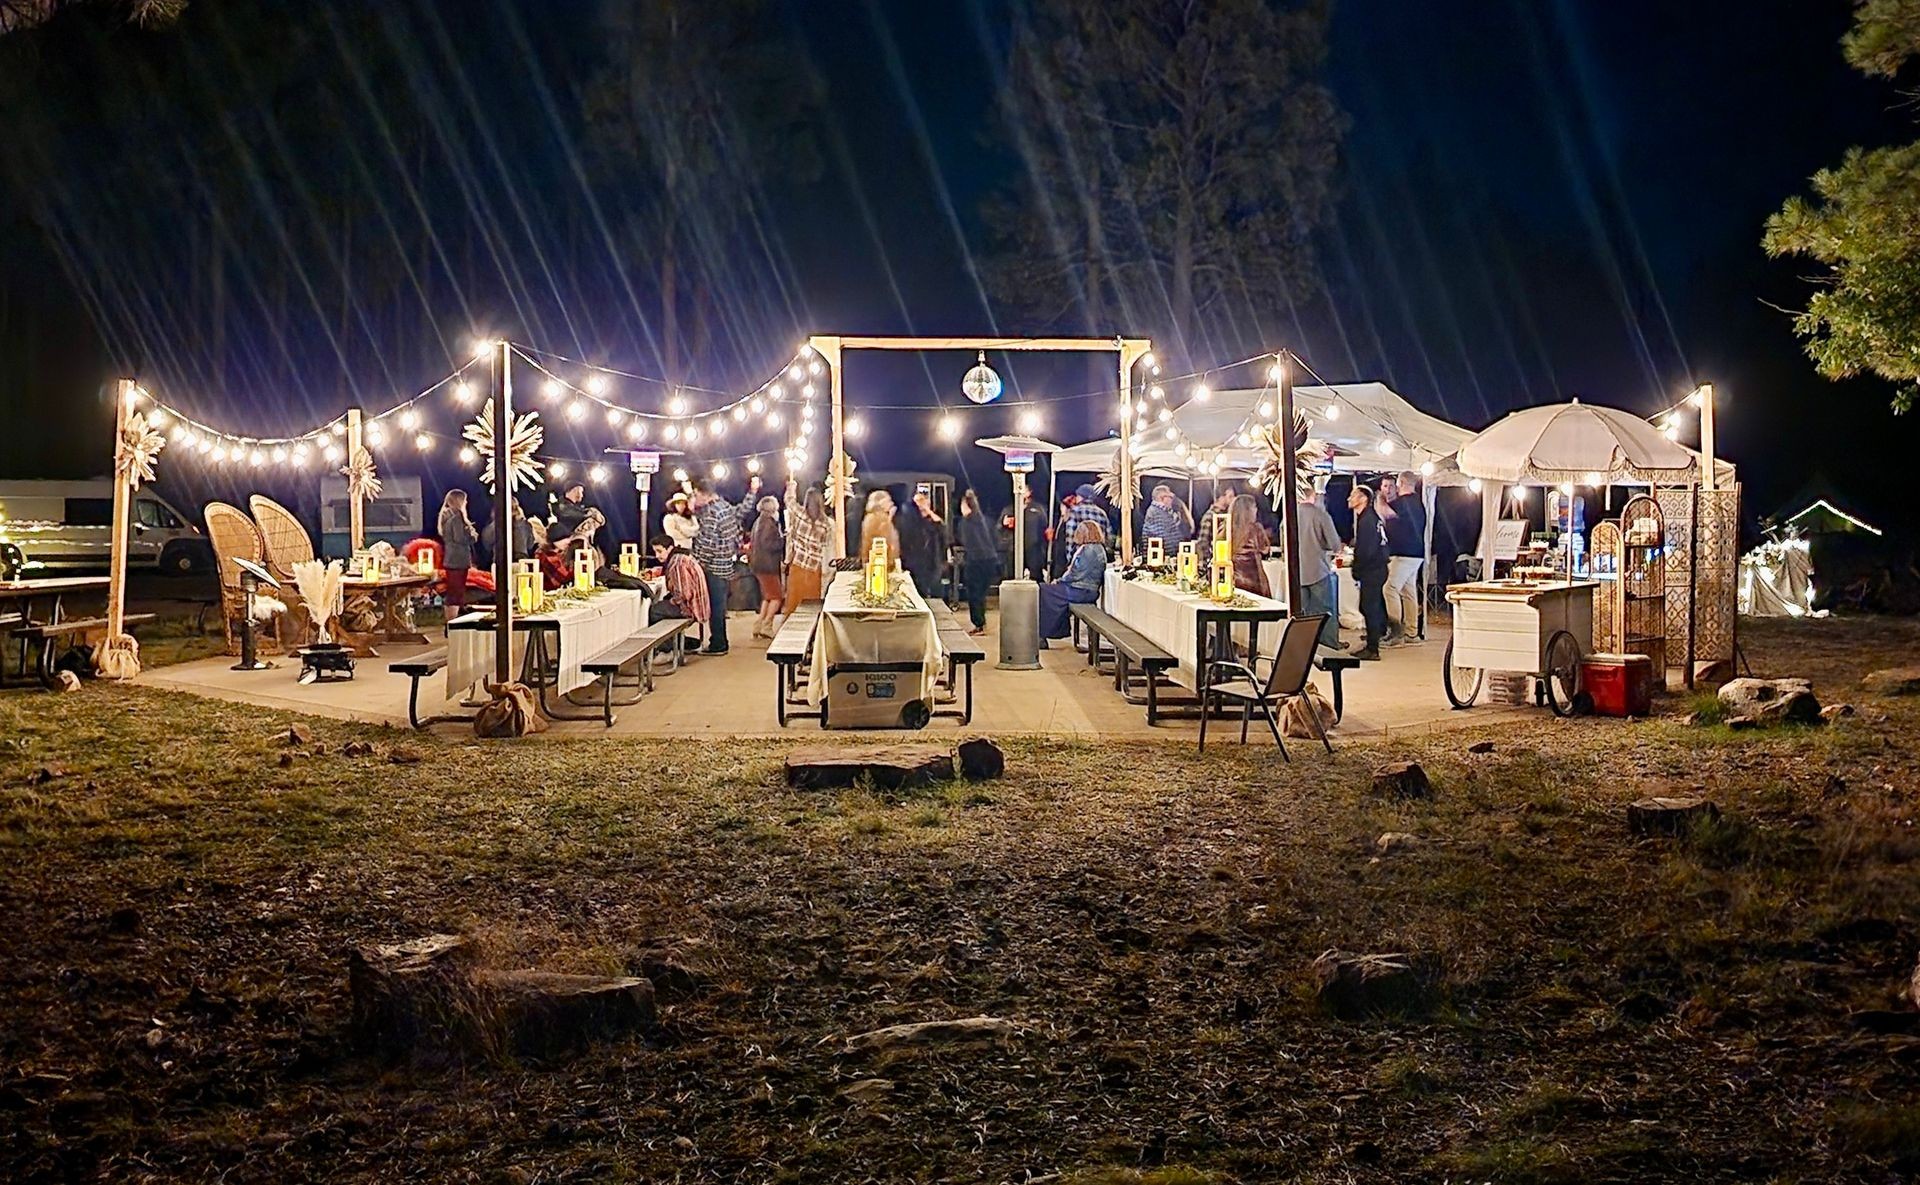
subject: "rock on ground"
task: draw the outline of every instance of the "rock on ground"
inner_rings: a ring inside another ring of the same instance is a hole
[[[1415,847],[1419,841],[1417,836],[1412,833],[1393,831],[1381,834],[1376,841],[1375,847],[1378,854],[1385,855]]]
[[[1820,706],[1808,680],[1795,678],[1770,680],[1747,677],[1731,680],[1719,689],[1718,698],[1728,716],[1747,716],[1763,724],[1788,723],[1816,723],[1820,721]]]
[[[787,785],[801,789],[841,788],[853,785],[864,775],[876,786],[885,789],[923,786],[953,779],[956,773],[953,752],[934,745],[900,744],[869,747],[834,746],[794,749],[786,759],[785,772]]]
[[[1433,791],[1429,778],[1422,767],[1417,762],[1403,761],[1386,764],[1375,768],[1372,777],[1372,789],[1377,794],[1406,798],[1431,798]]]
[[[313,743],[313,735],[311,729],[304,724],[293,723],[282,736],[282,743],[291,746],[306,746]]]
[[[1864,677],[1862,687],[1869,692],[1885,696],[1903,696],[1920,694],[1920,665],[1875,670]]]
[[[1324,1009],[1340,1019],[1357,1020],[1372,1016],[1417,1014],[1430,1008],[1434,1001],[1436,977],[1428,960],[1407,953],[1356,954],[1333,949],[1322,953],[1311,966],[1317,996]]]
[[[1831,722],[1838,719],[1855,715],[1855,709],[1851,704],[1839,703],[1825,706],[1820,709],[1819,716],[1824,721]]]
[[[1627,809],[1628,828],[1633,834],[1675,836],[1683,835],[1702,819],[1718,819],[1720,811],[1715,803],[1697,796],[1656,796],[1632,802]]]
[[[1022,1032],[1014,1022],[998,1017],[976,1016],[967,1018],[909,1023],[885,1027],[848,1037],[844,1051],[850,1054],[874,1053],[905,1046],[993,1043],[1004,1044]]]
[[[1006,763],[1004,753],[997,743],[987,738],[970,738],[960,742],[955,749],[955,756],[961,776],[970,781],[998,779],[1004,775]]]
[[[1494,742],[1490,740],[1482,740],[1471,743],[1467,748],[1468,753],[1476,755],[1484,755],[1493,753],[1496,747]]]

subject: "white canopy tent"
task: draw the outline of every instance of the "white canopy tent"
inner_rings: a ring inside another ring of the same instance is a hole
[[[1327,441],[1334,449],[1334,470],[1348,473],[1420,468],[1423,463],[1440,463],[1473,437],[1473,432],[1419,410],[1385,384],[1371,382],[1294,388],[1296,407],[1310,418],[1312,439]],[[1240,446],[1238,435],[1272,419],[1276,392],[1270,387],[1215,391],[1206,401],[1190,400],[1160,422],[1157,403],[1144,403],[1139,434],[1148,447],[1136,454],[1135,474],[1159,477],[1247,477],[1256,474],[1266,458],[1258,449]],[[1107,437],[1060,450],[1053,459],[1058,472],[1105,472],[1115,467],[1119,438]],[[1177,442],[1189,443],[1188,457],[1198,451],[1221,456],[1218,475],[1192,465],[1174,449]],[[1436,472],[1431,481],[1450,484],[1444,474]],[[1163,436],[1168,427],[1177,431],[1174,441]]]

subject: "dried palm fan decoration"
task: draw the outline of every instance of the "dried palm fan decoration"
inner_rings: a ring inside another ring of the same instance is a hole
[[[130,492],[155,479],[157,456],[166,444],[166,438],[129,402],[121,410],[115,450],[115,478]],[[94,657],[95,670],[104,678],[129,679],[139,674],[141,669],[138,641],[126,632],[115,632],[104,640]],[[120,622],[117,603],[112,616],[117,627]]]
[[[347,464],[338,472],[347,479],[349,496],[357,500],[364,501],[379,498],[382,487],[373,458],[369,450],[362,446],[353,451]]]
[[[1119,452],[1117,447],[1113,456],[1094,484],[1096,490],[1124,515],[1130,515],[1137,500],[1136,483],[1122,480],[1119,468]]]
[[[544,442],[544,430],[539,423],[538,413],[530,411],[515,417],[507,439],[507,466],[509,477],[509,492],[524,488],[532,489],[538,484],[543,464],[535,455]],[[490,491],[495,490],[493,417],[484,410],[474,421],[464,427],[462,435],[486,461],[480,477]]]
[[[1280,483],[1291,472],[1297,494],[1311,497],[1316,463],[1332,455],[1332,448],[1327,442],[1308,438],[1309,422],[1305,415],[1295,412],[1292,437],[1296,444],[1289,459],[1287,446],[1282,442],[1278,425],[1264,425],[1255,431],[1257,446],[1265,451],[1265,459],[1256,480],[1269,495],[1275,508],[1280,506],[1284,491]]]

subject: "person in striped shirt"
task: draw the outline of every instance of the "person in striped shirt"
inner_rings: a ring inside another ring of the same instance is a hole
[[[726,609],[730,581],[740,554],[741,532],[738,512],[732,504],[714,492],[704,479],[695,479],[691,501],[699,530],[694,542],[693,557],[704,572],[711,611],[707,645],[703,653],[710,655],[726,654],[729,648]]]

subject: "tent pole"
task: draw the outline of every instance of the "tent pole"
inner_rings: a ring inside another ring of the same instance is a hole
[[[1052,527],[1054,509],[1058,504],[1058,475],[1053,456],[1049,456],[1049,498],[1043,518],[1047,525],[1043,530],[1043,563],[1041,569],[1042,580],[1050,580],[1052,575],[1051,568],[1053,552],[1050,541],[1046,538],[1044,531]],[[1024,555],[1015,558],[1016,572],[1024,572]]]
[[[1282,478],[1282,535],[1287,577],[1287,608],[1289,617],[1299,616],[1302,608],[1302,595],[1298,516],[1299,512],[1295,469],[1297,465],[1298,451],[1305,442],[1294,436],[1295,399],[1288,354],[1284,350],[1275,354],[1278,392],[1278,416],[1287,456],[1282,459],[1284,474]]]
[[[363,500],[353,482],[349,480],[349,518],[350,554],[357,554],[364,546],[364,513]],[[353,466],[358,456],[365,450],[362,411],[357,407],[348,409],[346,416],[346,459],[349,469]]]
[[[1424,553],[1420,584],[1419,638],[1425,639],[1432,577],[1434,518],[1436,503],[1436,490],[1430,479],[1423,479],[1421,493],[1425,516],[1423,549]]]
[[[1712,383],[1702,383],[1696,390],[1701,399],[1700,422],[1702,479],[1700,484],[1703,490],[1711,495],[1716,489],[1715,466],[1715,391]]]
[[[122,473],[119,465],[122,425],[134,403],[136,387],[134,380],[125,377],[115,384],[112,414],[113,446],[111,469],[114,480],[107,616],[108,624],[106,637],[110,641],[119,637],[124,631],[125,592],[131,512],[131,472]]]

